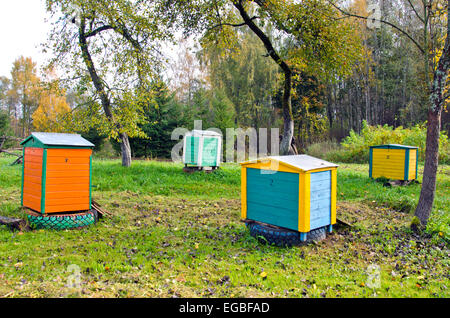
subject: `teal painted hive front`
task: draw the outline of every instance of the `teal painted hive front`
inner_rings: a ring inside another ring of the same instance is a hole
[[[204,131],[194,130],[194,131],[187,133],[184,138],[183,157],[183,162],[186,166],[189,165],[197,167],[220,167],[222,141],[221,135],[212,131]]]
[[[298,215],[299,193],[299,178],[297,174],[285,172],[278,172],[274,174],[262,174],[260,169],[247,168],[247,218],[253,220],[294,230],[298,230]]]

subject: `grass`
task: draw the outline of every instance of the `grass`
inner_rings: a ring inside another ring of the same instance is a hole
[[[292,248],[281,248],[259,244],[240,221],[240,171],[238,165],[226,164],[217,172],[209,174],[185,174],[179,164],[151,161],[135,161],[131,168],[122,168],[118,160],[93,160],[93,197],[106,209],[113,213],[113,217],[104,219],[94,226],[74,231],[51,231],[11,232],[0,225],[0,297],[449,297],[449,185],[450,179],[448,166],[441,166],[439,173],[436,201],[427,234],[420,237],[409,231],[412,210],[418,198],[421,185],[387,188],[367,177],[367,165],[344,164],[338,170],[338,217],[352,223],[352,227],[336,226],[336,230],[323,242]],[[24,216],[20,206],[21,166],[8,166],[12,159],[0,159],[0,215]],[[381,286],[373,289],[368,286],[368,272],[371,265],[380,266]],[[80,270],[80,288],[71,288],[67,283],[78,274],[74,268]]]

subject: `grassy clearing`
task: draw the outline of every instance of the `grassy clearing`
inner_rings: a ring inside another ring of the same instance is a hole
[[[240,172],[237,165],[225,165],[221,170],[211,174],[184,174],[181,165],[151,161],[134,162],[130,169],[121,168],[119,161],[111,160],[106,161],[94,160],[93,197],[115,215],[89,228],[76,231],[37,231],[13,234],[4,227],[0,227],[0,297],[291,297],[450,297],[449,252],[448,246],[449,224],[449,167],[440,167],[437,200],[428,232],[434,236],[417,237],[407,229],[411,219],[411,210],[418,198],[420,185],[398,188],[385,188],[367,177],[367,165],[342,165],[339,170],[338,211],[340,217],[354,223],[352,228],[340,227],[323,242],[289,249],[262,245],[250,236],[244,225],[239,222],[240,210]],[[5,215],[23,215],[20,206],[20,166],[7,166],[11,160],[0,159],[0,214]],[[375,264],[381,268],[381,288],[367,287],[367,267]],[[67,287],[71,264],[79,265],[81,272],[81,290]]]

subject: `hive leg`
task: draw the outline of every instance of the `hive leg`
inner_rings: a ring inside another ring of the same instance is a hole
[[[333,225],[329,225],[328,228],[328,233],[332,233],[333,227]]]
[[[307,233],[300,233],[300,240],[304,242],[305,240],[306,242],[307,237]]]

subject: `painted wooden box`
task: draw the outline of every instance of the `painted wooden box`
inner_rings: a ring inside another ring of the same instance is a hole
[[[369,178],[378,178],[383,177],[395,180],[412,180],[417,179],[418,169],[418,147],[409,146],[394,144],[389,144],[385,145],[371,146],[369,156]]]
[[[186,165],[190,165],[198,167],[219,167],[220,165],[222,149],[222,137],[219,133],[212,131],[193,130],[193,131],[186,133],[184,137],[183,158],[183,163]]]
[[[280,156],[241,163],[241,216],[243,220],[252,220],[300,232],[300,238],[306,241],[307,233],[318,228],[327,227],[330,232],[336,221],[336,203],[337,165],[306,155],[297,155],[295,156]]]
[[[75,134],[34,132],[22,142],[23,150],[22,192],[21,199],[22,205],[42,214],[91,210],[91,191],[92,149],[94,145],[79,135]]]

